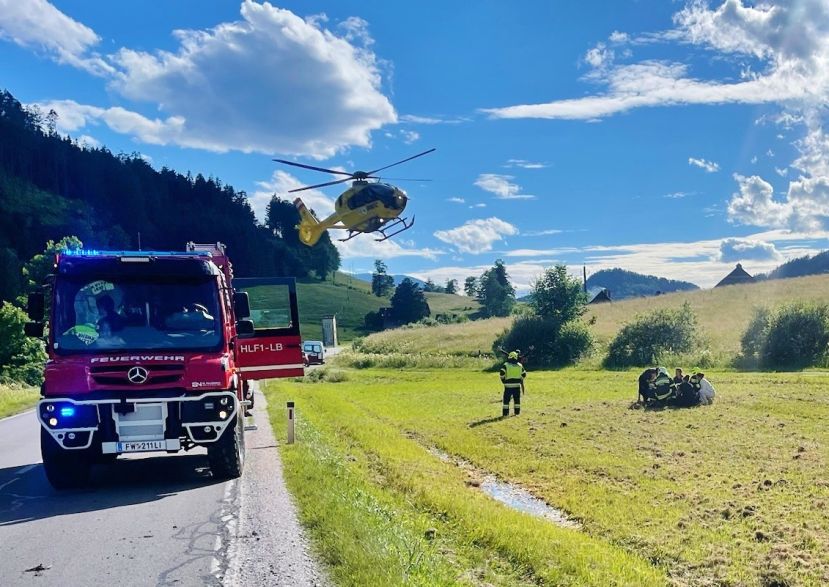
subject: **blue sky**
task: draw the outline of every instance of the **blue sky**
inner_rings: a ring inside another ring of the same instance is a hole
[[[616,266],[712,286],[740,260],[751,273],[767,270],[790,258],[829,248],[829,138],[824,131],[829,83],[829,0],[667,2],[654,0],[560,3],[541,1],[468,3],[319,1],[269,3],[191,0],[160,4],[66,0],[0,0],[0,84],[24,102],[59,112],[61,131],[89,145],[104,144],[115,152],[141,152],[152,164],[217,177],[247,192],[260,214],[271,194],[330,177],[274,164],[273,157],[353,170],[378,167],[434,146],[437,152],[394,170],[392,177],[428,177],[434,181],[400,184],[412,198],[406,213],[418,217],[414,229],[382,245],[365,235],[340,246],[345,271],[369,271],[375,258],[383,257],[392,271],[440,281],[477,274],[501,257],[522,291],[545,266],[564,261],[576,272]],[[319,214],[325,214],[340,191],[335,187],[302,196]]]

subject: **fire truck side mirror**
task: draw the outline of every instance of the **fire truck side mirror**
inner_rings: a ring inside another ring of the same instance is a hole
[[[249,297],[247,292],[234,292],[234,309],[237,320],[238,320],[250,317],[250,310]]]
[[[243,337],[246,336],[251,336],[255,334],[255,330],[253,321],[249,319],[243,319],[237,321],[236,326],[237,336]]]
[[[45,305],[45,300],[43,292],[35,292],[28,294],[27,312],[30,319],[36,322],[42,322],[44,317]]]
[[[44,324],[41,322],[28,322],[24,324],[24,332],[26,336],[36,338],[42,338],[44,334]]]

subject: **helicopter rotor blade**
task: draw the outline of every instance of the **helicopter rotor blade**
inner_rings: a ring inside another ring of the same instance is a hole
[[[282,163],[284,164],[302,168],[312,170],[333,174],[338,175],[346,175],[350,177],[354,174],[347,172],[318,167],[304,164],[280,159],[273,159],[273,161]]]
[[[289,190],[288,193],[292,193],[312,189],[334,185],[346,182],[351,181],[352,177],[348,177],[343,179],[324,183],[307,186],[300,188]]]
[[[407,158],[383,167],[367,172],[367,175],[372,175],[375,173],[417,158],[430,153],[436,150],[436,147]]]
[[[381,177],[383,178],[378,178],[380,179],[392,181],[409,181],[424,182],[428,182],[433,181],[432,179],[418,178],[399,178]]]

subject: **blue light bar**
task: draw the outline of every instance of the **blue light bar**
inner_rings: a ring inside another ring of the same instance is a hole
[[[174,256],[197,257],[212,257],[211,253],[207,251],[107,251],[80,249],[65,249],[60,254],[66,256],[99,256],[122,257],[167,257]]]
[[[70,406],[68,407],[63,407],[60,409],[60,413],[61,417],[70,417],[74,416],[75,412],[75,408]]]

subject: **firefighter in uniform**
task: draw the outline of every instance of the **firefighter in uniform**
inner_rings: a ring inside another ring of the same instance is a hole
[[[508,354],[507,360],[500,370],[500,378],[504,386],[502,417],[508,416],[510,399],[514,401],[514,415],[520,415],[520,397],[524,389],[524,379],[526,376],[526,371],[520,362],[518,352],[514,351]]]

